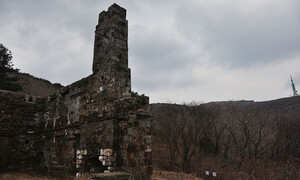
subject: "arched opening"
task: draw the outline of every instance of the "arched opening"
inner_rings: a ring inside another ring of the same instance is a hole
[[[100,161],[99,162],[98,156],[96,157],[89,158],[85,160],[86,165],[85,167],[85,171],[95,173],[103,173],[106,168],[104,167]]]

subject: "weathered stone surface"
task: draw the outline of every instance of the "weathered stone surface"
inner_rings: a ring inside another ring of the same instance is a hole
[[[148,150],[151,145],[150,126],[151,115],[148,110],[149,98],[143,95],[131,92],[130,73],[128,66],[128,28],[125,9],[113,3],[113,5],[99,14],[99,23],[96,27],[93,66],[93,74],[61,89],[47,98],[35,97],[22,94],[4,91],[0,91],[0,160],[0,166],[12,169],[19,169],[23,167],[35,168],[39,167],[50,173],[72,174],[99,173],[121,170],[129,172],[131,176],[137,179],[151,179],[151,173],[148,169],[152,169]],[[124,179],[129,178],[125,174]]]

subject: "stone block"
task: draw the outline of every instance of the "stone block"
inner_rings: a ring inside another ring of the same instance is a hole
[[[127,134],[130,136],[137,136],[138,135],[136,129],[134,128],[128,128],[127,130]]]
[[[140,125],[141,127],[145,127],[150,128],[151,124],[151,123],[150,119],[143,119],[145,120],[140,120]]]
[[[103,155],[108,156],[112,156],[113,154],[113,149],[104,149],[103,151]]]
[[[107,140],[105,141],[112,142],[114,140],[114,136],[112,135],[107,135],[105,139]]]
[[[101,162],[103,166],[106,166],[106,160],[104,158]]]
[[[106,168],[110,171],[116,171],[118,169],[115,167],[108,167]]]
[[[98,160],[99,159],[101,161],[105,160],[104,159],[104,156],[99,156]]]
[[[81,165],[79,164],[83,164],[83,161],[79,159],[77,159],[76,162],[76,164]]]
[[[108,159],[107,160],[111,162],[115,162],[116,161],[116,157],[114,156],[108,156]]]
[[[144,143],[148,145],[150,145],[152,141],[151,136],[149,135],[145,136],[144,137]]]
[[[124,136],[123,139],[125,143],[132,143],[132,138],[129,136]]]
[[[80,150],[80,155],[84,155],[84,150]]]

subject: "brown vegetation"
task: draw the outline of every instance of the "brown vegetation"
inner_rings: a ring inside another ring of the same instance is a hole
[[[7,173],[3,174],[0,174],[0,180],[69,180],[74,179],[76,178],[59,177],[54,177],[37,174],[21,173]],[[180,173],[168,171],[154,171],[153,174],[153,180],[202,180],[190,174]],[[84,176],[86,177],[77,178],[76,179],[80,180],[84,180],[89,179],[89,176]]]
[[[46,176],[38,174],[19,173],[7,173],[3,174],[0,174],[0,180],[62,180],[62,178]],[[72,178],[63,178],[63,180],[69,180]]]
[[[194,173],[201,177],[205,177],[205,171],[217,172],[217,176],[225,179],[240,178],[246,179],[251,178],[267,179],[265,178],[296,179],[300,177],[300,131],[299,133],[300,125],[299,117],[292,117],[280,108],[272,103],[236,102],[199,104],[194,103],[183,105],[160,104],[152,106],[152,110],[158,119],[154,124],[154,138],[153,153],[155,168],[177,171],[181,170],[187,173]],[[283,106],[285,110],[289,107]]]
[[[9,73],[8,74],[9,77],[13,77],[18,79],[17,83],[21,85],[22,89],[22,90],[18,92],[22,92],[29,95],[36,96],[46,96],[54,94],[55,92],[63,87],[62,85],[57,83],[53,84],[50,81],[39,78],[37,78],[29,74],[24,73],[20,73],[16,71],[13,71]]]
[[[154,171],[153,174],[153,180],[201,180],[201,179],[190,174],[186,174],[181,172],[165,171]]]

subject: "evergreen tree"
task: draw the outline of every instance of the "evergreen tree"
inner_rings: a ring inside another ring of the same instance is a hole
[[[7,74],[7,73],[19,70],[13,69],[12,57],[13,59],[11,51],[7,49],[4,45],[0,43],[0,89],[12,91],[21,91],[22,89],[21,85],[17,83],[18,79],[19,78],[13,77],[9,77]]]
[[[11,51],[7,49],[4,45],[0,43],[0,67],[3,68],[1,67],[5,68],[12,69],[13,66],[12,61],[12,55]]]

